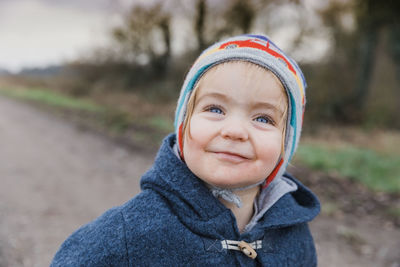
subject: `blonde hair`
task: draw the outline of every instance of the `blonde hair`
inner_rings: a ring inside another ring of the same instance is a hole
[[[218,68],[222,67],[226,64],[236,63],[245,64],[249,67],[248,75],[246,75],[248,82],[252,81],[252,74],[259,70],[265,71],[271,74],[272,76],[280,86],[284,96],[283,100],[285,103],[284,113],[282,115],[281,121],[277,122],[280,124],[283,123],[282,136],[282,152],[281,156],[284,157],[285,146],[286,126],[287,122],[288,100],[287,93],[282,83],[279,79],[274,73],[267,69],[261,66],[248,61],[238,60],[223,62],[212,67],[204,72],[202,76],[196,83],[191,94],[187,103],[186,111],[183,124],[182,131],[183,141],[187,131],[189,136],[191,135],[190,130],[190,120],[193,114],[195,107],[197,96],[199,92],[199,88],[201,87],[202,79],[210,70],[214,71]]]

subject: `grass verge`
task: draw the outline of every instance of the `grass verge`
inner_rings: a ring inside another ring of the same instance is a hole
[[[9,87],[0,87],[0,94],[8,97],[36,103],[44,107],[51,107],[53,111],[61,114],[73,119],[90,128],[94,128],[113,137],[119,137],[137,146],[143,145],[144,147],[157,146],[165,135],[173,129],[172,125],[164,117],[156,115],[142,116],[133,116],[136,115],[118,109],[118,105],[113,106],[109,105],[99,104],[89,99],[84,99],[73,97],[55,92],[47,89],[37,88]]]
[[[104,108],[96,104],[89,100],[77,99],[62,95],[55,92],[39,88],[30,89],[20,88],[0,88],[0,94],[14,98],[26,100],[30,100],[46,104],[52,106],[62,108],[66,108],[76,110],[86,111],[93,112],[99,112],[104,111]]]
[[[397,155],[387,155],[381,154],[369,149],[347,146],[331,147],[327,145],[317,144],[304,144],[299,146],[295,159],[295,161],[317,170],[325,172],[333,172],[337,173],[341,176],[356,180],[364,184],[375,191],[381,191],[389,193],[400,193],[400,157]]]

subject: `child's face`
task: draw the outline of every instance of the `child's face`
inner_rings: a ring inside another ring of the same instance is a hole
[[[277,78],[270,72],[252,64],[240,62],[231,62],[220,65],[209,70],[200,80],[194,108],[188,127],[184,136],[183,152],[185,161],[191,171],[206,183],[225,188],[235,188],[254,184],[267,178],[276,165],[281,154],[284,122],[287,122],[283,118],[287,104],[283,87]]]

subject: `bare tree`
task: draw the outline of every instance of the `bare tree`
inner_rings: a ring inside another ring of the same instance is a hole
[[[143,63],[147,63],[153,66],[157,72],[164,73],[171,55],[171,43],[170,20],[170,15],[162,9],[162,5],[159,3],[151,7],[134,6],[124,19],[124,22],[121,26],[114,28],[112,34],[114,38],[120,46],[123,57],[122,59],[128,62]]]
[[[194,24],[195,35],[197,40],[198,50],[201,51],[207,46],[204,35],[205,22],[207,9],[206,0],[197,0],[196,7],[196,14]]]
[[[256,11],[253,5],[252,1],[245,1],[237,0],[225,11],[224,18],[226,22],[226,27],[225,31],[229,34],[242,33],[248,33],[251,31],[254,20],[256,15]]]

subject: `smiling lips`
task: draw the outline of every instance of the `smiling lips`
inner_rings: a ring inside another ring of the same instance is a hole
[[[250,159],[251,158],[246,155],[228,151],[215,151],[211,153],[213,153],[215,154],[217,158],[223,161],[226,161],[234,163],[239,163],[250,160]]]

